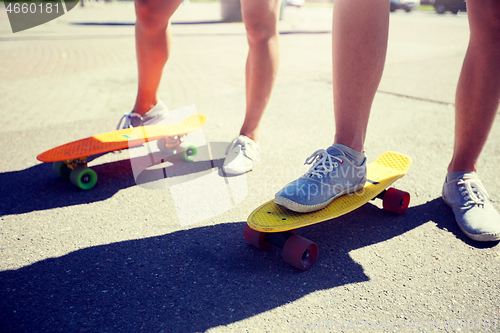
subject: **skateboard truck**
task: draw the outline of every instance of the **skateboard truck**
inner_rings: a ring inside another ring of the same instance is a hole
[[[163,146],[169,148],[174,148],[180,145],[181,143],[181,137],[179,136],[175,136],[171,137],[168,137],[158,140],[158,146],[160,150],[161,148],[162,150]]]
[[[52,166],[52,170],[58,175],[62,178],[70,179],[71,183],[80,188],[85,190],[90,189],[94,187],[97,181],[97,174],[91,169],[87,167],[87,157],[81,157],[77,159],[63,161],[53,162]]]
[[[195,158],[198,152],[196,145],[190,144],[189,142],[181,140],[186,136],[176,136],[166,137],[162,138],[157,141],[157,146],[160,150],[162,152],[168,155],[179,154],[185,161],[192,162]]]
[[[393,188],[388,188],[390,189],[384,190],[371,200],[375,200],[377,198],[382,200],[384,210],[385,210],[401,215],[405,213],[409,205],[410,201],[410,194],[406,192]]]
[[[269,250],[273,245],[282,249],[282,257],[285,262],[304,271],[307,270],[313,266],[318,255],[318,247],[315,243],[295,234],[295,230],[291,230],[277,233],[266,233],[257,231],[246,225],[244,232],[244,238],[249,244],[253,245],[262,250]]]

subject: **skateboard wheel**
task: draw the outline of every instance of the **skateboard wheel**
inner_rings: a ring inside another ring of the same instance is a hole
[[[61,161],[57,162],[53,162],[52,166],[52,170],[60,177],[63,178],[68,179],[70,178],[70,174],[72,170],[67,166],[67,164]]]
[[[86,167],[77,167],[71,171],[70,175],[70,179],[73,184],[83,190],[88,190],[94,187],[97,181],[97,174],[92,170]]]
[[[409,205],[410,199],[410,194],[406,192],[393,188],[389,188],[386,192],[383,198],[383,208],[386,210],[400,215],[405,213]]]
[[[172,155],[175,153],[175,149],[167,146],[167,140],[166,138],[162,138],[162,139],[157,140],[157,146],[161,152],[162,152],[168,155]]]
[[[188,143],[186,142],[182,142],[179,147],[182,154],[183,159],[189,162],[191,162],[195,160],[196,156],[198,151],[196,146]]]
[[[264,232],[260,232],[250,228],[247,224],[244,231],[244,237],[245,241],[254,246],[262,250],[267,250],[271,248],[273,244],[264,241],[265,234]]]
[[[293,266],[304,271],[305,271],[312,267],[316,260],[318,253],[318,247],[315,243],[308,240],[300,236],[296,235],[292,235],[286,242],[283,248],[282,255],[283,260]]]

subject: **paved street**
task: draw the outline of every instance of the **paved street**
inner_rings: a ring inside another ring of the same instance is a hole
[[[500,248],[497,243],[479,243],[468,239],[457,226],[450,208],[441,199],[441,188],[453,146],[455,89],[469,37],[467,13],[438,15],[433,12],[392,12],[388,55],[384,75],[374,102],[365,147],[370,162],[386,150],[398,151],[413,157],[409,173],[394,186],[411,194],[412,200],[407,213],[399,217],[382,210],[378,200],[340,218],[299,230],[299,234],[318,243],[319,256],[314,267],[303,273],[283,262],[279,248],[263,252],[247,244],[242,237],[249,212],[272,198],[281,187],[305,171],[304,160],[317,149],[329,147],[333,140],[334,130],[331,69],[331,8],[286,8],[280,25],[281,63],[275,89],[260,130],[261,164],[245,176],[223,179],[218,171],[226,144],[237,135],[244,117],[247,43],[243,23],[221,23],[219,3],[197,3],[181,6],[173,19],[174,48],[166,68],[159,94],[171,111],[191,105],[209,118],[202,132],[211,149],[211,166],[196,161],[192,166],[167,162],[150,170],[176,174],[167,180],[158,177],[141,181],[135,175],[133,152],[125,151],[100,157],[89,164],[100,175],[97,186],[84,192],[54,175],[50,165],[37,162],[36,155],[61,144],[114,129],[121,116],[132,109],[137,88],[133,2],[91,2],[39,27],[13,34],[4,8],[0,6],[0,113],[3,125],[0,130],[0,332],[244,332],[319,331],[371,331],[377,322],[389,331],[432,331],[455,332],[463,319],[461,331],[500,331]],[[481,157],[479,172],[496,208],[500,210],[500,126],[498,118]]]

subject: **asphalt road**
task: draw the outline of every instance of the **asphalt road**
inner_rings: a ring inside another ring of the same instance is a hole
[[[373,105],[366,146],[369,161],[388,149],[412,156],[412,169],[395,186],[410,193],[413,199],[406,214],[398,217],[382,210],[379,202],[370,203],[343,217],[300,230],[299,234],[318,243],[320,254],[314,267],[303,273],[283,262],[279,248],[263,252],[245,243],[242,236],[246,218],[254,208],[272,198],[282,186],[306,170],[302,164],[311,153],[332,143],[334,122],[331,89],[331,8],[287,8],[281,26],[281,66],[272,99],[261,125],[262,163],[246,176],[224,179],[218,172],[225,144],[236,136],[244,115],[244,67],[247,49],[244,27],[241,23],[221,23],[218,4],[193,4],[180,8],[173,21],[174,47],[159,93],[172,111],[192,104],[210,119],[203,129],[203,138],[211,145],[211,158],[188,167],[175,161],[152,168],[145,178],[137,177],[135,160],[129,151],[100,157],[90,164],[100,176],[93,190],[83,192],[52,174],[51,167],[35,160],[38,154],[57,145],[113,129],[123,113],[131,111],[137,87],[132,3],[98,3],[76,8],[56,21],[13,35],[4,8],[0,8],[0,110],[2,122],[0,141],[0,332],[192,332],[367,331],[381,327],[389,331],[457,331],[462,323],[462,331],[500,331],[499,244],[469,241],[455,224],[452,213],[439,196],[452,148],[455,88],[468,40],[467,13],[441,15],[427,12],[391,13],[390,42],[384,75]],[[495,124],[480,161],[480,173],[494,205],[499,209],[500,126]],[[169,179],[157,175],[164,169]]]

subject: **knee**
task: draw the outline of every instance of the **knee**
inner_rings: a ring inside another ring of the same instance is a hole
[[[488,0],[480,3],[476,2],[472,5],[471,11],[469,14],[469,20],[472,35],[488,43],[500,44],[500,1],[496,0]]]
[[[278,37],[277,23],[276,19],[272,18],[268,20],[264,20],[260,17],[245,17],[244,20],[246,30],[248,39],[250,44],[263,44],[268,43],[272,39]]]
[[[168,15],[160,15],[160,11],[158,7],[158,1],[152,0],[135,0],[135,7],[136,17],[137,23],[143,30],[152,32],[164,29],[168,26],[169,20]]]

